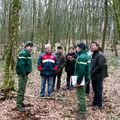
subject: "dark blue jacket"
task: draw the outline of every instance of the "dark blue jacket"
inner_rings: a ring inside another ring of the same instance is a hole
[[[40,72],[41,76],[54,76],[56,70],[57,71],[58,70],[58,66],[56,65],[58,65],[56,55],[54,53],[46,54],[48,53],[44,53],[40,54],[40,55],[38,59],[38,69],[41,73]]]

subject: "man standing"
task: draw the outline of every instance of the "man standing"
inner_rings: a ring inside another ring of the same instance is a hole
[[[56,57],[57,55],[58,65],[58,69],[55,74],[53,81],[53,90],[51,91],[55,91],[54,90],[56,79],[57,76],[57,87],[56,87],[58,91],[60,89],[61,83],[61,78],[63,70],[63,69],[65,66],[65,56],[63,54],[63,50],[62,46],[58,46],[57,48]]]
[[[94,97],[92,105],[95,106],[96,106],[101,109],[102,107],[102,95],[103,83],[103,79],[108,76],[107,71],[107,63],[106,59],[102,53],[100,51],[100,47],[98,43],[96,42],[92,42],[91,48],[93,53],[92,58],[91,71],[92,85],[94,93]]]
[[[23,102],[24,100],[24,96],[27,82],[28,78],[28,74],[31,73],[32,69],[32,63],[31,56],[31,52],[33,48],[33,43],[29,41],[28,41],[25,46],[25,48],[21,51],[20,52],[18,56],[16,68],[16,72],[17,74],[19,79],[18,84],[17,100],[16,101],[16,108],[18,111],[23,112],[25,111],[24,106],[25,106]]]
[[[86,117],[86,89],[85,91],[86,86],[84,86],[89,82],[90,78],[90,64],[89,57],[86,50],[86,45],[82,42],[79,44],[78,44],[76,48],[77,56],[75,67],[75,71],[74,75],[77,76],[77,82],[76,87],[75,85],[77,91],[78,105],[78,110],[79,114],[78,119],[80,119],[81,117],[81,119]],[[85,85],[81,85],[83,86],[80,85],[83,80],[85,80]],[[74,58],[70,56],[69,59],[73,60],[72,59]]]
[[[40,96],[43,97],[45,96],[45,86],[47,80],[48,88],[48,97],[51,97],[52,95],[52,94],[53,78],[55,74],[55,71],[59,70],[58,69],[57,63],[57,59],[54,53],[51,52],[51,48],[50,44],[46,44],[45,47],[45,53],[41,54],[40,55],[38,59],[38,70],[40,71],[41,79],[41,89]]]

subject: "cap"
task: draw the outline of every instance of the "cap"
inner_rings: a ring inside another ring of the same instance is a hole
[[[82,42],[76,46],[80,47],[78,48],[86,49],[86,47],[85,43]]]
[[[27,41],[27,44],[26,42],[25,47],[29,46],[33,47],[33,43],[31,41]]]

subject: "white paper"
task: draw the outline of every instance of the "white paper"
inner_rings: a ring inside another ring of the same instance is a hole
[[[75,86],[77,83],[77,77],[79,76],[71,76],[70,80],[73,86]],[[83,79],[80,84],[80,86],[85,86],[85,80],[83,76]]]
[[[85,86],[85,80],[83,76],[83,80],[81,82],[80,86]]]
[[[76,85],[77,81],[77,77],[79,76],[71,76],[71,82],[73,86]]]

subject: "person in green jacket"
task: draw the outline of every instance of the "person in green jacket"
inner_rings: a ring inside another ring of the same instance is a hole
[[[31,52],[33,48],[33,43],[30,41],[28,41],[25,45],[24,49],[20,51],[17,59],[16,70],[17,76],[18,74],[18,80],[19,78],[18,83],[18,89],[16,103],[16,109],[21,112],[24,112],[25,111],[24,106],[25,108],[25,104],[23,103],[24,99],[24,96],[27,82],[28,78],[28,74],[31,73],[32,69],[32,63],[31,56]]]
[[[78,113],[79,111],[78,119],[83,118],[85,118],[87,114],[85,113],[87,113],[86,110],[86,90],[85,92],[86,84],[89,82],[90,78],[90,60],[86,50],[86,46],[82,41],[81,43],[77,45],[76,49],[77,53],[77,57],[75,66],[75,70],[74,75],[77,76],[77,82],[75,86],[76,87],[78,102]],[[81,85],[81,83],[83,80],[84,79],[85,81],[85,85]],[[70,56],[69,59],[73,60],[72,56],[71,58]]]

